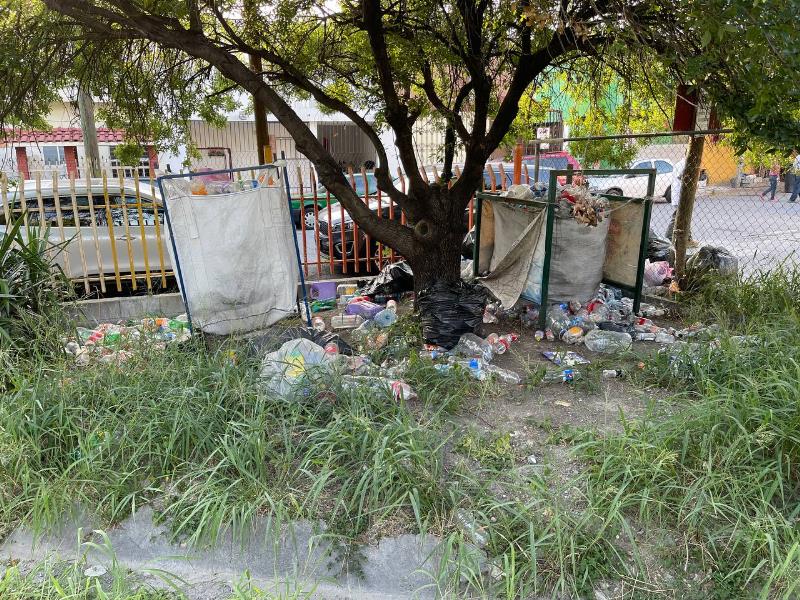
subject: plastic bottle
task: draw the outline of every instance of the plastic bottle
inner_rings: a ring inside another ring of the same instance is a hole
[[[337,342],[330,342],[325,345],[324,350],[325,356],[331,358],[337,356],[339,353],[339,348]]]
[[[534,335],[534,339],[538,342],[545,338],[545,332],[541,330],[536,330],[535,334]]]
[[[485,548],[488,544],[488,537],[484,531],[484,529],[477,524],[472,514],[466,510],[460,509],[455,512],[454,516],[455,520],[459,527],[470,540],[475,545],[480,548]]]
[[[542,380],[544,382],[559,382],[570,383],[580,378],[580,373],[572,369],[566,369],[559,371],[550,371],[546,372]]]
[[[487,341],[472,333],[467,333],[462,335],[457,344],[453,349],[453,353],[461,356],[482,358],[488,362],[491,361],[494,355],[494,349]]]
[[[607,369],[602,371],[602,379],[624,378],[625,374],[623,370],[619,369]]]
[[[637,332],[635,335],[635,339],[638,341],[656,341],[656,334],[649,332]]]
[[[389,310],[396,313],[397,309],[397,301],[393,299],[391,299],[386,302],[386,306],[385,310]]]
[[[389,327],[397,321],[397,315],[395,311],[388,309],[384,309],[374,315],[373,320],[377,326],[384,328]]]
[[[331,325],[332,329],[351,329],[360,326],[365,320],[359,315],[339,315],[331,318]]]
[[[565,343],[570,344],[575,344],[580,342],[583,337],[584,331],[580,326],[573,326],[566,330],[562,332],[561,338]]]
[[[312,320],[312,325],[315,330],[319,332],[324,332],[326,328],[325,322],[322,317],[314,317],[313,322]]]
[[[654,341],[657,343],[666,344],[673,344],[676,340],[675,336],[671,334],[666,331],[661,331],[656,333]]]
[[[496,376],[501,382],[518,385],[522,382],[521,376],[515,372],[495,366],[490,364],[491,365],[485,365],[485,370],[492,375]]]
[[[610,354],[621,352],[630,348],[632,343],[632,338],[628,333],[598,329],[590,332],[584,337],[584,345],[591,351]]]

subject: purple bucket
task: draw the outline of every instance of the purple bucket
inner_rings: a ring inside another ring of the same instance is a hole
[[[310,298],[313,300],[328,300],[337,298],[336,297],[337,282],[315,282],[310,287]]]

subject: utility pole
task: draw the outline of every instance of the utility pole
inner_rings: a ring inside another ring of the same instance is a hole
[[[101,177],[99,149],[95,119],[94,108],[94,103],[90,93],[85,88],[83,85],[79,84],[77,95],[77,102],[82,132],[85,158],[85,162],[92,177]]]
[[[266,106],[254,94],[252,97],[253,101],[258,157],[259,164],[267,164],[272,162],[273,160],[268,131],[267,110]],[[257,74],[262,72],[262,64],[261,57],[256,55],[250,55],[249,60],[250,69]]]

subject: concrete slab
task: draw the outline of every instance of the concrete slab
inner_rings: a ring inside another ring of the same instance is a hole
[[[182,589],[188,598],[196,600],[219,600],[229,597],[233,586],[249,573],[252,584],[266,590],[284,591],[295,586],[313,593],[308,597],[329,600],[387,600],[432,599],[437,597],[432,574],[438,571],[440,556],[439,539],[433,536],[405,535],[382,539],[377,545],[359,547],[355,555],[360,557],[358,569],[343,569],[340,558],[332,548],[332,539],[311,522],[297,522],[284,526],[276,536],[264,519],[256,523],[247,542],[236,541],[227,533],[212,548],[200,549],[170,542],[168,528],[154,523],[152,509],[146,507],[115,527],[107,530],[114,557],[120,566],[137,573],[146,573],[151,569],[161,570],[185,582]],[[111,568],[112,557],[109,553],[79,545],[79,538],[85,540],[93,528],[84,514],[78,512],[63,525],[38,538],[29,529],[22,527],[11,534],[0,547],[0,557],[29,565],[46,560],[73,561],[85,558],[88,564]],[[153,576],[145,576],[149,583],[154,584]]]
[[[91,327],[101,323],[111,323],[131,319],[138,319],[148,316],[174,316],[184,313],[185,309],[181,295],[176,293],[83,300],[63,305],[67,313],[77,325]]]

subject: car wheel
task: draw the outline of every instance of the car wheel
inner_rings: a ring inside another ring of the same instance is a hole
[[[311,230],[315,229],[317,220],[315,215],[314,206],[306,206],[303,210],[303,225],[306,230]]]
[[[623,191],[619,188],[614,187],[606,191],[606,194],[611,195],[619,196],[623,196]]]
[[[666,202],[667,203],[671,203],[671,184],[665,191],[663,196]]]

